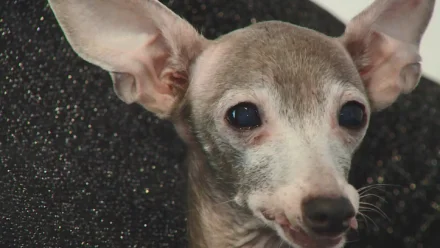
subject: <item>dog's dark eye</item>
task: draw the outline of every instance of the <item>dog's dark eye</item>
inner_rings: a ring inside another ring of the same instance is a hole
[[[230,125],[237,128],[244,129],[250,129],[255,128],[261,125],[261,121],[258,109],[253,103],[244,102],[236,105],[232,107],[228,110],[226,114],[226,118]]]
[[[365,107],[361,103],[354,101],[350,101],[346,103],[345,103],[340,110],[338,120],[340,126],[351,129],[357,129],[363,127],[365,124]]]

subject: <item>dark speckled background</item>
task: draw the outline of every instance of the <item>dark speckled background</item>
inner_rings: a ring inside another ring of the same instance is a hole
[[[3,0],[0,7],[0,162],[0,247],[186,247],[185,230],[185,178],[182,172],[183,147],[170,124],[159,120],[136,105],[128,106],[115,98],[107,73],[79,59],[69,47],[45,1]],[[372,192],[386,198],[387,204],[374,197],[365,200],[381,208],[388,215],[389,220],[374,212],[366,212],[370,219],[367,226],[360,216],[361,225],[358,233],[348,247],[440,247],[440,87],[423,78],[421,84],[413,94],[402,98],[388,110],[374,115],[370,130],[361,149],[354,160],[351,181],[358,187],[378,182],[397,185]],[[246,26],[254,19],[258,21],[273,19],[283,20],[315,29],[330,35],[340,35],[343,30],[343,25],[308,1],[262,0],[186,0],[182,1],[164,1],[176,12],[186,18],[208,37],[213,38],[237,28]]]

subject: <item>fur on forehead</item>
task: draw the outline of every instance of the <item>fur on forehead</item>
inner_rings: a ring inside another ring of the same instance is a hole
[[[279,21],[269,21],[255,24],[246,28],[234,31],[212,42],[210,46],[205,50],[194,65],[192,73],[193,77],[188,92],[188,96],[196,107],[199,103],[206,107],[213,106],[227,90],[242,89],[254,89],[267,83],[271,83],[281,93],[282,101],[291,106],[307,102],[312,96],[319,101],[324,100],[327,95],[325,85],[334,83],[347,84],[352,88],[358,89],[360,93],[364,94],[365,90],[361,80],[352,60],[340,42],[333,38],[326,36],[315,31]]]

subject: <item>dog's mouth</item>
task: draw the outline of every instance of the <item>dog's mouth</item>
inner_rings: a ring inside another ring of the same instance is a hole
[[[308,232],[299,225],[294,225],[287,219],[285,215],[280,215],[274,216],[263,212],[263,216],[267,219],[271,220],[277,225],[281,227],[283,233],[284,238],[292,244],[302,248],[329,248],[338,247],[345,242],[346,238],[346,232],[334,235],[325,235],[327,236],[313,234],[312,232]],[[357,222],[354,217],[349,224],[351,229],[357,229]]]
[[[312,236],[310,235],[300,227],[294,227],[290,224],[285,224],[281,226],[287,239],[291,242],[301,247],[306,248],[328,248],[335,247],[342,243],[345,239],[344,234],[341,234],[337,236],[332,237],[322,236]]]

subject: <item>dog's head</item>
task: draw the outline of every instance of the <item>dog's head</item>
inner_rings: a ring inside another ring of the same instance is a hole
[[[417,85],[421,72],[419,50],[420,41],[432,14],[434,0],[377,0],[349,23],[343,36],[334,38],[287,23],[274,21],[258,23],[230,33],[215,40],[207,40],[197,33],[194,28],[157,1],[149,0],[50,0],[50,4],[73,49],[84,59],[110,72],[113,80],[116,94],[126,103],[138,103],[161,117],[175,120],[179,128],[189,131],[181,136],[190,135],[202,148],[220,184],[224,184],[237,204],[249,209],[255,216],[278,232],[281,237],[295,247],[338,247],[344,243],[343,233],[350,227],[356,228],[355,216],[359,205],[359,194],[347,181],[352,155],[365,135],[371,111],[383,109],[393,103],[401,93],[408,93]]]

